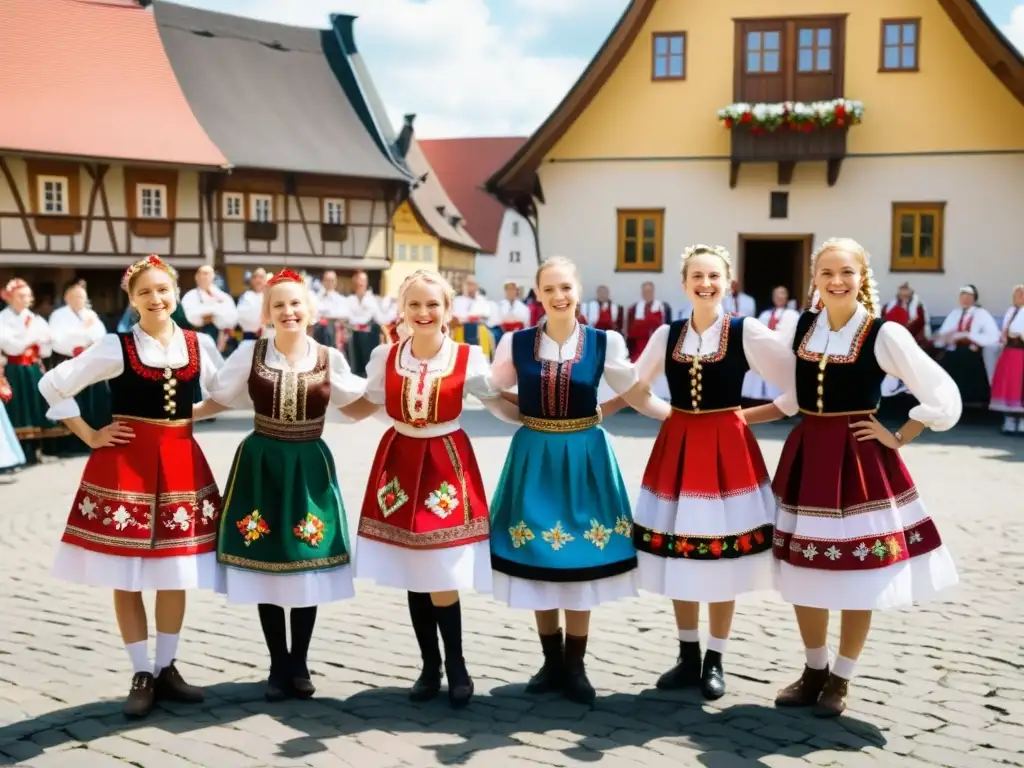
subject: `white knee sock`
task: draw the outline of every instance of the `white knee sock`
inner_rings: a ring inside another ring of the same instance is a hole
[[[848,681],[852,680],[856,666],[856,660],[850,659],[839,654],[836,659],[832,669],[833,674],[843,679]]]
[[[1012,416],[1006,415],[1008,416],[1004,416],[1004,420],[1003,431],[1011,432],[1016,430],[1018,426],[1017,418]]]
[[[720,638],[710,635],[707,642],[707,650],[711,651],[715,651],[722,655],[724,655],[728,641],[727,638]]]
[[[682,629],[678,631],[678,636],[680,641],[690,643],[695,642],[699,642],[700,638],[699,631],[698,629],[686,630]]]
[[[125,644],[125,648],[131,661],[133,668],[133,673],[148,672],[152,672],[152,668],[148,654],[148,640]]]
[[[155,659],[155,674],[159,674],[161,670],[169,666],[174,661],[177,651],[179,634],[169,634],[157,632]]]
[[[827,645],[816,649],[805,648],[806,663],[809,668],[819,670],[825,669],[828,665],[829,659],[829,650]]]

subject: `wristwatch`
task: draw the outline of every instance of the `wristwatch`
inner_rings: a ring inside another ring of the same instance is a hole
[[[893,432],[893,435],[896,439],[898,443],[902,444],[904,439],[904,437],[901,432],[897,430]]]

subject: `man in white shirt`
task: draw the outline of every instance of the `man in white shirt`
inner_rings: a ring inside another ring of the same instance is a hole
[[[368,275],[363,271],[357,271],[353,276],[351,281],[353,293],[347,297],[347,322],[348,338],[346,344],[348,359],[353,372],[358,376],[365,377],[367,364],[371,353],[380,343],[381,323],[381,307],[378,299],[368,287]]]
[[[469,276],[464,281],[462,294],[455,297],[453,305],[453,318],[463,329],[463,341],[468,344],[481,345],[481,325],[486,329],[491,314],[491,304],[484,295],[480,295],[478,282],[474,276]]]
[[[734,279],[731,283],[731,288],[730,293],[725,296],[722,304],[723,308],[726,313],[736,317],[754,317],[756,314],[756,302],[751,296],[742,292],[741,285],[739,280]]]
[[[264,298],[263,294],[268,277],[265,270],[261,267],[254,270],[249,277],[249,289],[245,291],[239,299],[237,305],[238,324],[242,332],[241,342],[254,342],[263,335],[262,311]]]
[[[348,300],[337,291],[338,279],[335,271],[329,269],[323,273],[320,282],[320,289],[317,296],[317,310],[318,318],[317,323],[313,330],[313,338],[325,346],[343,349],[345,339],[344,322],[348,315]]]
[[[610,300],[610,292],[607,286],[601,285],[596,289],[596,299],[587,303],[585,310],[585,317],[588,324],[599,330],[622,332],[624,321],[624,314],[621,306]]]
[[[530,314],[529,309],[523,301],[519,298],[520,288],[515,280],[509,279],[503,283],[504,297],[497,304],[495,315],[491,320],[496,344],[504,333],[509,333],[526,328],[530,322]]]
[[[224,351],[228,333],[235,327],[238,319],[237,307],[231,296],[215,285],[215,274],[212,266],[204,265],[195,272],[196,287],[185,293],[180,303],[186,318],[196,331],[210,336],[216,343],[218,350]]]

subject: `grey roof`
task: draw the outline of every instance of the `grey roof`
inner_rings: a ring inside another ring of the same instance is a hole
[[[161,39],[176,76],[198,121],[233,166],[392,180],[407,180],[406,176],[384,155],[360,118],[339,77],[348,65],[332,31],[293,27],[191,8],[167,2],[155,2],[153,8]]]

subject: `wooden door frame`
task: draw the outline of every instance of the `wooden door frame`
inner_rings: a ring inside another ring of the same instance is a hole
[[[814,233],[790,234],[738,233],[736,276],[740,277],[745,266],[746,256],[746,242],[751,241],[799,241],[801,245],[801,274],[800,283],[797,287],[801,295],[789,297],[796,300],[798,307],[804,307],[810,294],[811,278],[811,257],[814,240]]]

